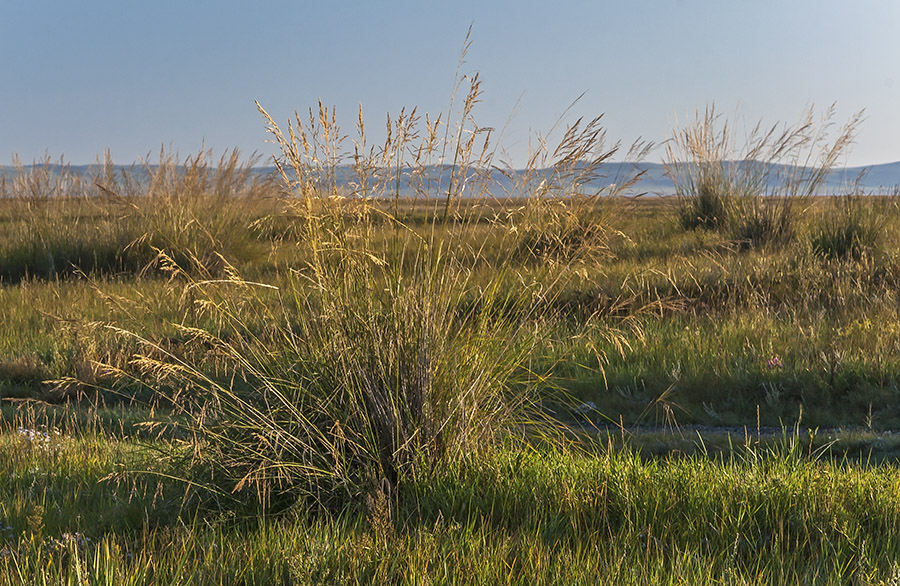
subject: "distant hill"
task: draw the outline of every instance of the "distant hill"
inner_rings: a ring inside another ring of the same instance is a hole
[[[820,195],[831,195],[845,193],[855,185],[864,193],[873,194],[881,194],[892,193],[900,184],[900,161],[892,163],[870,166],[853,167],[834,169],[829,173],[820,190]],[[641,183],[643,190],[655,194],[674,194],[674,185],[667,175],[662,164],[642,163],[638,167],[646,171]],[[775,183],[778,177],[792,174],[798,170],[789,166],[769,165],[767,173]]]
[[[611,184],[622,184],[637,173],[642,173],[640,180],[627,191],[627,195],[672,195],[676,189],[661,163],[604,163],[600,170],[600,177],[582,187],[588,191],[600,190]],[[859,179],[858,187],[865,193],[876,194],[894,193],[900,185],[900,161],[873,166],[836,169],[829,173],[820,191],[822,195],[846,193]],[[403,171],[397,184],[395,175],[390,176],[390,194],[399,191],[401,196],[411,196],[425,189],[432,195],[441,193],[447,189],[453,175],[451,166],[434,165],[414,174],[409,168]],[[521,185],[526,175],[522,170],[503,171],[492,170],[489,177],[490,194],[500,197],[505,195],[522,196],[516,186]],[[50,164],[37,166],[49,169],[55,175],[66,172],[77,176],[102,175],[100,165],[65,165]],[[339,189],[358,190],[358,180],[352,167],[344,165],[335,171]],[[138,182],[147,180],[149,170],[154,170],[156,166],[130,165],[115,165],[116,174],[129,173]],[[541,182],[551,183],[552,169],[544,169],[532,173],[528,187],[529,191],[537,189]],[[798,169],[786,166],[770,165],[766,172],[772,178],[792,173]],[[252,174],[261,177],[276,174],[275,166],[254,167]],[[16,167],[0,166],[0,176],[5,176],[8,181],[16,175]],[[467,178],[471,185],[475,185],[476,173],[470,170]],[[743,165],[748,163],[734,162],[730,165]],[[29,165],[23,168],[29,172],[33,167]]]

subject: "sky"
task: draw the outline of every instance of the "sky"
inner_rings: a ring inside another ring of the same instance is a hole
[[[602,115],[609,138],[629,143],[639,137],[661,144],[677,125],[710,105],[744,125],[797,122],[810,104],[822,110],[835,102],[838,123],[865,108],[865,119],[844,165],[852,166],[900,161],[900,3],[895,0],[566,0],[470,1],[384,0],[376,2],[243,0],[192,1],[6,0],[0,8],[0,162],[7,165],[17,153],[25,163],[47,155],[77,164],[90,163],[108,149],[117,164],[154,159],[163,147],[184,157],[206,147],[219,155],[232,147],[268,158],[274,151],[253,100],[258,100],[279,123],[319,102],[336,107],[342,127],[352,130],[361,104],[370,128],[383,126],[386,114],[415,106],[433,115],[447,110],[465,34],[471,25],[471,45],[462,68],[463,74],[479,73],[484,94],[475,115],[480,125],[506,129],[500,140],[512,164],[523,162],[530,135],[547,133],[557,121]],[[658,161],[663,151],[658,148],[649,157]]]

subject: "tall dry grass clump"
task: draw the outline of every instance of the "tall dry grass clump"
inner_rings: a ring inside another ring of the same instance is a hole
[[[217,491],[251,494],[270,504],[298,499],[334,510],[392,496],[398,483],[485,449],[538,416],[531,393],[537,376],[530,358],[547,334],[548,308],[555,292],[552,278],[539,279],[509,260],[522,242],[515,223],[496,215],[502,236],[484,236],[480,204],[491,195],[492,131],[477,125],[473,112],[482,92],[478,76],[459,78],[460,99],[454,98],[446,115],[422,117],[416,109],[388,118],[386,140],[371,146],[361,111],[353,140],[346,139],[333,109],[320,105],[280,126],[260,105],[259,109],[281,154],[275,160],[300,243],[303,261],[282,286],[247,281],[226,264],[226,279],[199,279],[172,265],[173,274],[213,326],[181,328],[190,341],[208,346],[222,365],[218,375],[151,344],[137,362],[146,377],[157,377],[171,389],[170,398],[188,417],[193,461]],[[563,140],[564,163],[552,162],[543,185],[568,197],[580,180],[563,171],[577,166],[579,154],[598,152],[602,131],[594,121],[583,131],[576,127]],[[421,221],[405,222],[411,208]],[[594,176],[590,161],[584,175]]]
[[[121,270],[129,253],[124,250],[134,237],[132,230],[116,219],[116,215],[98,203],[100,194],[92,175],[75,172],[62,158],[54,164],[49,155],[27,167],[15,156],[12,174],[4,175],[0,191],[0,211],[5,229],[0,237],[0,281],[15,282],[28,277],[51,278],[70,275],[80,268],[88,272]],[[94,168],[104,175],[113,173],[109,155]]]
[[[270,178],[256,173],[253,168],[259,157],[243,158],[236,148],[215,160],[210,150],[202,150],[181,160],[170,152],[161,149],[157,164],[146,164],[117,175],[109,174],[94,183],[102,193],[101,204],[107,209],[114,210],[125,224],[132,227],[133,237],[124,250],[133,250],[142,258],[155,259],[157,250],[163,250],[182,267],[199,265],[207,272],[219,273],[223,267],[220,259],[224,257],[234,264],[254,259],[256,237],[249,226],[253,219],[265,214],[265,201],[273,196]]]
[[[685,229],[721,228],[743,246],[748,247],[771,243],[785,243],[795,236],[794,207],[810,196],[820,194],[828,174],[851,145],[862,116],[861,112],[855,115],[830,138],[830,131],[833,126],[834,106],[828,108],[818,120],[811,106],[798,123],[765,127],[759,122],[744,137],[739,137],[732,122],[724,118],[711,106],[682,128],[678,129],[666,144],[665,167],[674,184],[679,203],[679,222]]]

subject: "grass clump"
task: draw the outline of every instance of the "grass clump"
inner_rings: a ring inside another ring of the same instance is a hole
[[[629,191],[640,179],[641,173],[622,171],[620,176],[608,177],[603,167],[623,150],[619,142],[608,146],[601,115],[586,122],[580,119],[566,129],[563,137],[552,151],[546,147],[547,141],[541,137],[536,141],[541,147],[531,152],[525,170],[516,174],[512,189],[506,194],[521,196],[522,206],[509,216],[518,239],[516,256],[525,261],[560,263],[565,266],[574,262],[601,262],[610,257],[610,240],[623,235],[615,227],[615,217],[625,209],[623,194]],[[626,162],[642,160],[653,145],[637,139],[625,154]]]
[[[203,151],[181,162],[163,151],[157,164],[117,172],[109,156],[84,173],[76,173],[63,162],[52,164],[49,158],[28,167],[17,162],[14,176],[8,181],[4,178],[0,209],[0,221],[5,226],[0,238],[0,279],[10,284],[29,278],[56,279],[81,274],[94,275],[140,274],[150,268],[159,249],[166,249],[170,256],[187,267],[189,259],[196,259],[212,271],[221,254],[238,263],[255,257],[255,238],[249,226],[247,213],[264,213],[258,200],[266,181],[253,175],[253,158],[245,164],[236,150],[221,158],[216,165],[209,164],[210,153]]]
[[[874,256],[882,243],[882,235],[887,225],[893,207],[889,200],[872,196],[867,197],[857,193],[849,192],[835,199],[811,234],[811,243],[814,253],[827,258],[860,260],[863,256]]]
[[[697,115],[692,123],[677,131],[666,145],[665,162],[667,173],[674,183],[678,202],[678,221],[686,229],[708,228],[724,230],[726,234],[744,248],[768,244],[783,244],[794,239],[796,224],[793,208],[819,192],[828,172],[851,144],[861,118],[861,113],[854,116],[840,129],[832,141],[828,135],[834,113],[832,105],[817,123],[811,107],[797,124],[764,128],[760,122],[741,140],[737,138],[732,125],[717,114],[714,107],[707,108],[703,116]]]
[[[216,354],[229,377],[218,377],[165,351],[143,358],[140,367],[174,392],[170,400],[188,418],[182,427],[195,437],[195,468],[212,474],[211,489],[250,498],[278,508],[297,500],[329,511],[362,505],[367,495],[382,493],[390,498],[399,482],[460,455],[481,450],[503,431],[522,423],[522,407],[529,403],[527,357],[532,349],[533,324],[522,324],[495,314],[496,290],[479,295],[479,309],[459,316],[455,311],[462,283],[419,276],[393,283],[376,267],[339,263],[328,290],[318,289],[324,283],[300,277],[282,292],[242,280],[232,272],[227,283],[188,282],[201,300],[216,300],[214,331],[183,328],[186,344],[202,344]],[[255,306],[271,326],[261,333],[243,320],[245,302]]]
[[[346,168],[342,134],[331,111],[322,105],[305,120],[296,115],[284,131],[259,107],[282,154],[275,160],[298,224],[304,260],[280,286],[246,281],[228,264],[225,279],[197,279],[173,264],[173,277],[185,286],[211,326],[181,328],[188,339],[214,349],[224,376],[155,346],[137,362],[149,376],[168,381],[172,403],[187,415],[186,429],[194,436],[196,469],[209,472],[208,482],[215,492],[245,494],[272,506],[299,500],[332,511],[395,498],[398,486],[425,473],[484,450],[537,415],[532,391],[538,375],[530,361],[546,331],[546,313],[560,273],[543,276],[543,269],[526,273],[507,260],[494,265],[491,258],[509,258],[519,242],[516,231],[503,227],[489,240],[469,197],[481,194],[480,172],[490,166],[489,135],[471,119],[481,89],[477,78],[470,80],[461,109],[445,123],[427,118],[420,137],[416,112],[396,118],[384,146],[368,149],[361,116],[352,159],[359,191],[338,192],[335,172]],[[425,174],[432,159],[455,161],[448,173],[405,205],[421,206],[422,223],[404,223],[394,180],[398,173]],[[599,129],[593,124],[588,133],[570,132],[564,140],[579,152],[598,152]],[[563,157],[574,163],[574,151],[562,149]]]

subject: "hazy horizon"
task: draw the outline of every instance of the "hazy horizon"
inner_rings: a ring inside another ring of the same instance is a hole
[[[609,194],[617,183],[641,173],[641,178],[636,183],[625,188],[620,195],[669,195],[677,192],[672,179],[664,164],[649,162],[620,162],[606,161],[598,167],[594,176],[582,185],[586,193]],[[868,167],[837,167],[827,173],[817,191],[817,195],[838,195],[850,193],[886,194],[895,192],[900,183],[900,161]],[[550,178],[556,172],[550,167],[541,169],[517,169],[491,170],[489,182],[475,188],[476,193],[483,186],[488,190],[482,195],[520,197],[527,196],[531,191],[521,191],[538,180],[532,174]],[[391,172],[390,182],[399,181],[397,188],[403,197],[417,197],[423,182],[433,185],[449,185],[452,165],[403,166],[404,171],[398,176]],[[772,169],[766,175],[765,188],[769,194],[785,193],[784,177],[796,175],[789,166],[768,162]],[[76,176],[91,175],[105,177],[106,171],[101,163],[79,165],[49,162],[52,174],[60,173],[67,169]],[[359,184],[356,167],[350,163],[336,167],[334,178],[338,186],[350,193],[357,189]],[[139,165],[117,164],[115,170],[140,181],[147,179],[156,164]],[[253,168],[252,174],[277,174],[276,167],[261,162]],[[0,165],[0,177],[16,177],[17,167]],[[516,178],[531,176],[530,183],[518,184]],[[25,172],[30,172],[31,165],[25,165]],[[692,165],[688,162],[679,165]]]

